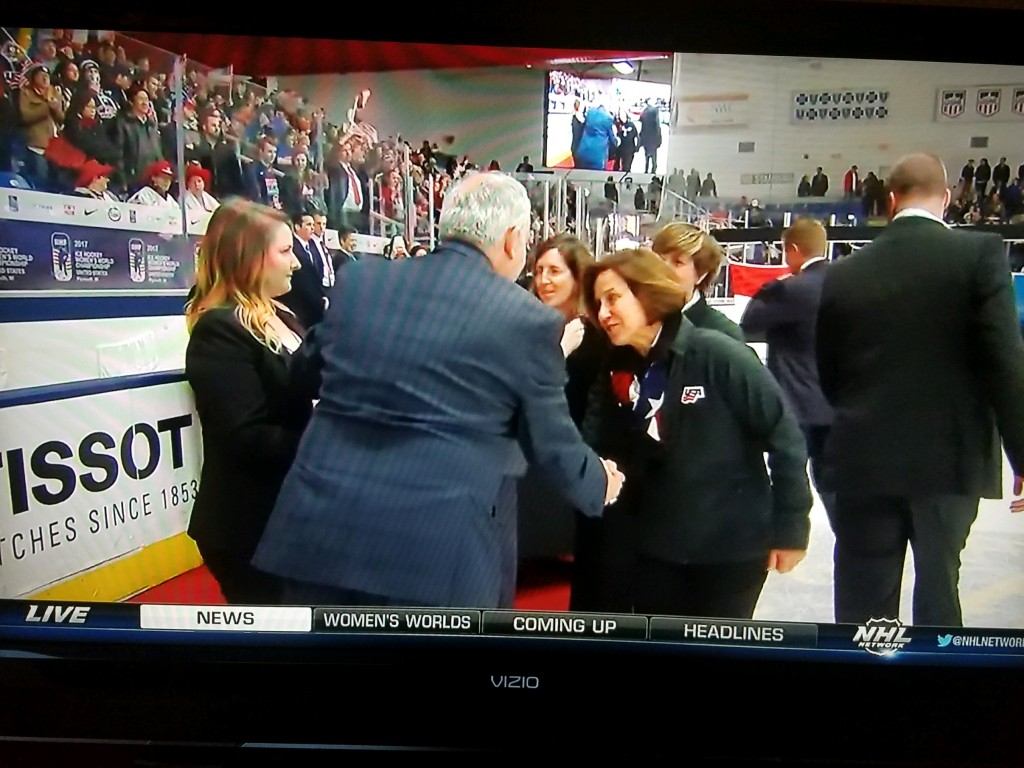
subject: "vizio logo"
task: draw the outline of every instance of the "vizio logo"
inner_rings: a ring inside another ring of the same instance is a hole
[[[491,675],[490,680],[492,687],[500,689],[538,689],[540,685],[539,677],[533,676],[511,676],[505,675],[497,676]]]

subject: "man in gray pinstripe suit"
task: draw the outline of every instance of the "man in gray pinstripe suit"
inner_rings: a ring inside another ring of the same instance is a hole
[[[524,456],[544,471],[575,507],[595,517],[616,497],[624,479],[612,462],[604,462],[584,444],[570,419],[564,394],[565,368],[560,345],[563,318],[514,284],[525,262],[530,216],[528,196],[520,183],[499,173],[481,173],[466,178],[447,193],[439,220],[442,246],[424,258],[394,261],[364,260],[340,270],[324,321],[310,332],[295,358],[296,384],[319,400],[252,564],[288,580],[285,602],[304,604],[512,607],[516,570],[515,476],[525,471]]]

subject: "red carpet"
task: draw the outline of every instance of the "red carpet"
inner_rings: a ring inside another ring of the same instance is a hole
[[[521,564],[515,608],[520,610],[563,611],[568,610],[569,596],[569,570],[572,563],[559,561],[533,561]],[[126,601],[133,603],[220,605],[225,603],[217,585],[205,566],[201,566],[145,591]]]

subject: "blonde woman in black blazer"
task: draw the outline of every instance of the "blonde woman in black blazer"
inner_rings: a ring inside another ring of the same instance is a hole
[[[200,254],[195,291],[185,309],[190,336],[186,354],[186,375],[194,393],[203,436],[204,460],[200,485],[188,529],[228,603],[275,604],[281,596],[276,579],[251,567],[250,562],[312,409],[310,399],[293,396],[288,387],[288,361],[304,335],[292,312],[274,299],[291,289],[292,274],[300,265],[294,253],[292,232],[283,213],[237,198],[220,206],[212,215]]]

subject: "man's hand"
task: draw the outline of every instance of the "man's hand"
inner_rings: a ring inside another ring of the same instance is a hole
[[[1013,490],[1013,495],[1015,498],[1011,501],[1010,508],[1011,513],[1024,512],[1024,498],[1021,497],[1024,495],[1024,476],[1015,476]]]
[[[606,473],[606,486],[605,505],[607,506],[615,503],[620,493],[625,480],[623,473],[619,471],[615,462],[606,459],[601,460]]]
[[[780,573],[787,573],[793,570],[804,558],[806,554],[806,550],[774,549],[770,551],[768,563],[768,570],[774,570]]]
[[[565,357],[567,357],[581,345],[583,339],[585,328],[583,320],[579,318],[578,317],[566,324],[560,344]]]

